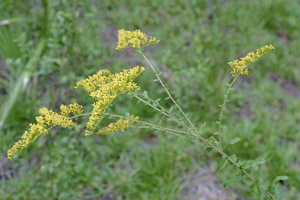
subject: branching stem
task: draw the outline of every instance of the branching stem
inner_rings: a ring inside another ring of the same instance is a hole
[[[194,130],[189,129],[188,133],[187,131],[178,130],[160,126],[152,123],[140,120],[134,120],[137,122],[148,126],[141,126],[136,128],[147,128],[151,127],[156,130],[163,131],[180,137],[184,137],[178,133],[195,136],[197,138],[205,144],[206,144],[220,154],[225,158],[233,165],[239,169],[240,169],[242,173],[244,173],[253,183],[257,182],[257,180],[252,176],[244,169],[240,168],[236,162],[227,154],[221,149],[212,143],[210,142],[205,138],[200,135],[195,133]],[[270,199],[275,200],[273,196],[266,188],[261,185],[259,185],[260,189],[264,191],[269,197]],[[123,116],[109,113],[104,113],[104,115],[125,119],[128,118]],[[84,116],[90,115],[90,113],[85,113],[78,115],[69,118],[71,119],[79,117]],[[198,142],[200,141],[189,139],[194,142]],[[233,81],[231,85],[233,86],[235,81]],[[49,129],[50,129],[54,127],[50,127]]]
[[[153,66],[151,63],[140,49],[138,49],[137,52],[139,52],[148,64],[152,70],[155,74],[158,80],[162,86],[165,90],[168,96],[178,109],[189,123],[194,130],[195,128],[193,124],[186,114],[185,113],[174,99],[165,85],[161,79],[157,71]]]
[[[151,101],[151,102],[156,104],[160,107],[158,108],[147,102],[143,99],[138,96],[135,96],[135,97],[146,105],[150,106],[150,107],[159,112],[163,114],[171,119],[172,119],[180,125],[181,125],[189,130],[191,129],[185,124],[185,123],[181,121],[175,116],[165,108],[158,103],[154,101],[154,100],[149,97],[146,98]]]

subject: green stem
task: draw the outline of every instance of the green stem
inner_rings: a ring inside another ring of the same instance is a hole
[[[189,139],[191,141],[197,143],[195,142],[200,142],[195,140],[194,140],[190,138],[187,138],[182,135],[178,134],[175,132],[173,132],[169,130],[164,130],[158,129],[154,127],[151,128],[158,130],[159,131],[161,131],[166,132],[171,134],[185,139]],[[133,126],[136,128],[147,129],[148,128],[149,130],[149,127],[147,126]],[[187,134],[189,133],[187,132],[186,132]]]
[[[170,113],[165,111],[165,109],[160,106],[159,105],[160,109],[147,102],[143,99],[138,96],[135,96],[135,98],[136,98],[140,101],[144,103],[144,104],[149,106],[155,110],[163,114],[171,119],[172,119],[179,124],[183,125],[183,123],[178,120],[175,116]],[[155,101],[149,98],[146,99],[148,99],[152,102],[153,102]]]
[[[91,113],[90,111],[89,113],[85,113],[73,116],[74,117],[69,117],[69,119],[73,119],[78,117],[90,115]]]
[[[191,131],[192,129],[188,127],[185,123],[181,121],[175,116],[171,113],[165,108],[158,103],[154,101],[154,100],[149,97],[146,98],[151,101],[151,102],[156,104],[160,107],[158,108],[150,104],[144,100],[137,96],[134,96],[138,99],[144,103],[144,104],[149,106],[163,114],[171,119],[172,119],[180,125],[184,127],[188,130]],[[142,95],[143,94],[137,93],[138,94]],[[158,109],[160,108],[161,110]]]
[[[192,127],[194,130],[195,128],[193,124],[186,114],[185,113],[177,103],[174,99],[165,85],[161,79],[157,71],[156,70],[144,54],[140,49],[136,50],[139,52],[148,64],[152,70],[155,74],[160,83],[165,90],[167,94],[171,100],[176,106],[178,109],[189,123]]]
[[[221,146],[222,146],[221,135],[221,131],[222,131],[221,129],[222,123],[224,112],[226,108],[226,105],[228,101],[229,95],[233,87],[239,76],[239,75],[235,76],[234,78],[228,87],[228,89],[224,97],[224,99],[223,103],[221,107],[221,110],[218,123],[218,132],[217,132],[220,145]]]
[[[137,122],[147,125],[151,127],[155,127],[160,129],[161,130],[166,130],[176,132],[187,134],[189,134],[188,132],[174,129],[169,128],[160,126],[155,124],[140,120],[135,120],[133,121]],[[126,117],[119,115],[108,113],[104,113],[104,115],[106,115],[119,118],[128,119],[128,117]]]

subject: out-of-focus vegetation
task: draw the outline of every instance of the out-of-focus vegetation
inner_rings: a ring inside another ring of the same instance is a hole
[[[159,45],[147,49],[171,91],[177,97],[195,124],[207,123],[211,133],[216,130],[220,104],[227,89],[225,85],[231,78],[227,62],[244,55],[248,52],[266,44],[273,44],[277,49],[255,64],[255,69],[250,68],[251,74],[238,82],[232,94],[228,109],[224,118],[223,136],[227,142],[237,137],[242,139],[238,143],[225,147],[226,151],[245,159],[263,158],[267,161],[260,170],[258,176],[265,182],[273,181],[275,177],[285,175],[290,179],[280,182],[283,199],[299,200],[300,176],[299,144],[300,136],[300,11],[300,2],[295,0],[254,0],[248,1],[222,0],[205,0],[141,1],[137,0],[103,1],[50,0],[36,1],[6,0],[0,2],[0,130],[0,199],[184,199],[183,191],[190,186],[186,182],[186,178],[209,163],[213,171],[216,163],[208,159],[214,157],[220,160],[213,152],[203,151],[199,145],[183,141],[175,137],[150,131],[129,130],[125,133],[104,137],[83,137],[84,123],[73,129],[55,129],[49,136],[40,138],[36,143],[8,163],[5,153],[20,136],[38,113],[39,108],[46,107],[57,109],[60,104],[78,101],[84,105],[89,105],[93,102],[87,98],[83,91],[75,91],[73,87],[77,81],[101,69],[107,68],[114,71],[141,63],[132,50],[119,53],[114,50],[118,29],[140,29],[160,39]],[[124,98],[113,108],[119,111],[130,111],[140,116],[158,121],[160,117],[142,105]],[[144,73],[138,80],[140,86],[157,98],[165,95],[162,90],[157,90],[158,84],[152,81],[151,73]],[[260,199],[249,192],[248,185],[244,183],[235,188],[235,193],[242,198]],[[228,168],[218,176],[222,180],[228,180],[233,174],[232,169]],[[185,198],[198,199],[194,193]]]

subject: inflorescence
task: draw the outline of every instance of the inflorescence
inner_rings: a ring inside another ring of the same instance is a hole
[[[98,122],[103,118],[105,109],[109,106],[114,99],[121,94],[132,91],[136,91],[140,89],[134,81],[135,78],[144,71],[144,67],[137,66],[128,70],[123,70],[123,72],[112,74],[107,70],[102,70],[95,74],[85,79],[80,81],[76,84],[75,88],[84,88],[88,92],[90,96],[97,101],[93,104],[93,109],[89,118],[86,128],[85,135],[87,136],[92,134],[96,128]]]
[[[249,52],[246,56],[228,63],[232,68],[233,68],[231,72],[232,76],[235,76],[239,74],[244,75],[244,74],[247,75],[249,74],[249,71],[247,67],[248,64],[252,63],[260,57],[266,53],[276,48],[272,45],[267,45],[265,46],[260,48],[256,50],[256,53],[252,52]]]
[[[15,143],[12,148],[8,150],[7,155],[8,158],[11,159],[17,153],[23,149],[27,147],[33,142],[41,135],[47,135],[48,133],[48,129],[51,127],[56,126],[60,126],[64,127],[73,126],[74,122],[69,117],[70,114],[77,115],[82,113],[83,111],[82,106],[76,103],[67,106],[62,104],[60,108],[61,112],[60,114],[46,108],[39,109],[39,114],[40,112],[41,116],[36,117],[36,123],[34,124],[29,124],[29,130],[24,132],[22,139]]]
[[[140,49],[147,45],[156,44],[160,41],[155,38],[156,37],[150,37],[150,39],[148,39],[147,35],[139,30],[131,31],[130,31],[122,29],[118,31],[118,40],[116,50],[123,50],[129,47],[132,47],[136,49]]]
[[[140,118],[139,117],[131,115],[129,118],[125,119],[121,119],[116,122],[112,123],[111,123],[97,132],[99,133],[97,134],[104,135],[108,134],[113,133],[119,130],[124,131],[125,131],[125,129],[132,126],[132,123],[130,123],[136,121]]]

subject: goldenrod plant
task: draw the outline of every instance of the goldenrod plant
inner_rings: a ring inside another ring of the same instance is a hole
[[[271,50],[276,49],[271,45],[267,45],[247,54],[246,56],[228,63],[232,68],[232,81],[228,85],[228,89],[221,107],[217,131],[204,134],[202,128],[196,126],[172,95],[160,76],[159,72],[146,56],[144,52],[145,47],[152,44],[157,44],[160,42],[154,37],[149,37],[144,33],[139,30],[130,31],[122,29],[118,31],[118,40],[116,50],[120,51],[129,48],[134,48],[136,53],[140,55],[155,75],[156,79],[162,87],[178,113],[175,112],[159,103],[159,100],[155,100],[149,96],[147,92],[140,92],[140,88],[135,81],[135,78],[143,73],[145,68],[141,66],[137,66],[118,73],[112,73],[108,70],[102,70],[78,82],[75,86],[76,89],[83,88],[94,101],[92,112],[85,112],[82,106],[76,103],[60,106],[60,113],[55,112],[46,108],[39,109],[40,116],[36,117],[36,124],[29,124],[29,130],[25,131],[22,137],[7,153],[7,157],[11,159],[19,152],[24,149],[37,139],[41,135],[48,135],[50,130],[55,126],[66,127],[74,126],[78,117],[88,117],[88,121],[85,129],[85,136],[89,136],[94,134],[103,135],[111,134],[120,131],[125,131],[126,128],[132,127],[144,129],[152,129],[185,138],[194,142],[199,143],[205,147],[213,150],[217,153],[221,155],[223,161],[221,169],[228,164],[235,167],[242,175],[234,178],[233,182],[237,182],[246,178],[248,178],[254,188],[264,193],[266,198],[275,200],[275,196],[272,191],[274,184],[270,184],[266,186],[260,182],[259,177],[255,176],[255,171],[265,162],[261,160],[254,160],[242,161],[235,156],[225,152],[223,147],[228,144],[223,144],[221,136],[227,133],[222,133],[222,122],[229,96],[236,82],[240,76],[249,74],[249,65]],[[156,124],[142,120],[142,116],[126,115],[125,116],[110,112],[110,108],[117,97],[126,94],[135,98],[159,113],[174,124],[172,127]],[[105,126],[101,124],[102,119],[106,117],[116,118],[118,121],[112,122]],[[237,138],[230,142],[233,144],[240,139]],[[279,177],[274,183],[281,179]]]

